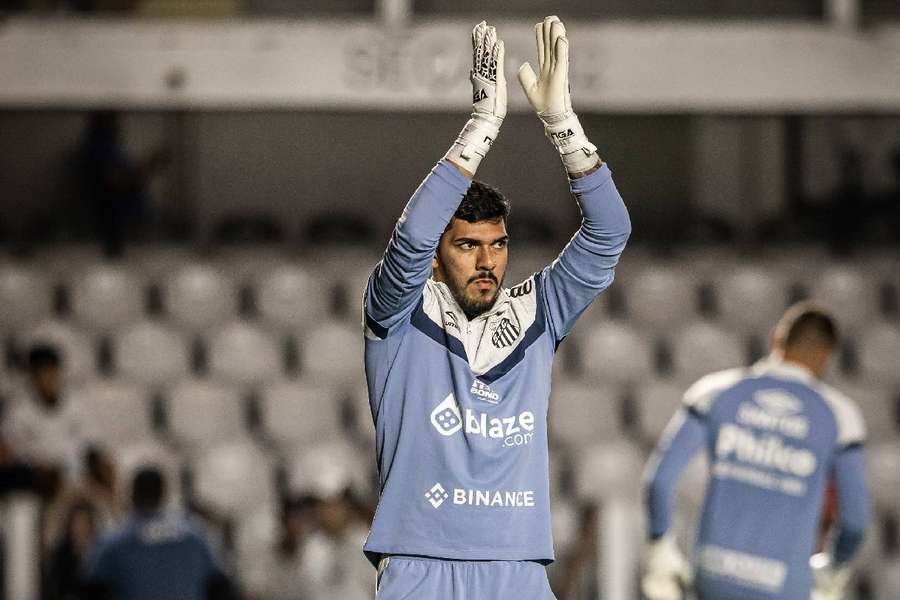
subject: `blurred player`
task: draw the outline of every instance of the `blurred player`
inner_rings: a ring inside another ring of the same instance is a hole
[[[181,514],[165,512],[166,486],[161,471],[154,467],[144,467],[137,472],[133,480],[132,491],[133,514],[121,529],[101,539],[90,555],[82,597],[97,600],[230,600],[234,597],[231,585],[216,559],[201,527]]]
[[[814,582],[813,600],[841,600],[849,578],[849,562],[860,546],[869,516],[863,449],[865,427],[857,407],[851,400],[821,382],[837,342],[836,324],[830,314],[810,303],[801,303],[788,310],[775,328],[771,355],[750,368],[734,369],[708,375],[687,389],[683,405],[667,428],[649,466],[646,495],[650,538],[642,587],[649,600],[679,600],[692,581],[700,600],[740,600],[809,599]],[[704,449],[710,457],[710,478],[697,539],[695,576],[669,532],[673,500],[679,474],[697,451]],[[837,534],[828,559],[813,575],[809,562],[816,546],[826,487],[831,476],[835,482],[838,503]]]
[[[503,43],[483,21],[473,29],[474,63],[472,73],[474,112],[455,143],[413,195],[397,225],[384,256],[369,281],[365,298],[365,364],[370,402],[375,424],[381,498],[364,550],[379,567],[378,599],[428,598],[552,599],[544,565],[553,560],[549,506],[547,415],[553,354],[586,306],[613,281],[613,271],[630,233],[629,216],[604,163],[599,159],[571,107],[568,90],[568,41],[559,18],[549,17],[535,27],[539,59],[539,75],[526,63],[518,76],[551,141],[559,151],[584,218],[572,241],[553,264],[510,289],[502,288],[507,262],[507,200],[495,189],[471,179],[496,138],[507,109]]]

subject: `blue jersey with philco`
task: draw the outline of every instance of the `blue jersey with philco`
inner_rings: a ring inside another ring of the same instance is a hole
[[[511,289],[501,289],[492,309],[469,321],[445,284],[430,278],[437,245],[471,182],[449,163],[440,162],[414,193],[399,221],[384,256],[369,280],[364,303],[366,378],[375,428],[381,497],[364,551],[374,563],[385,553],[472,560],[553,560],[549,499],[547,416],[552,364],[556,348],[591,301],[613,281],[613,271],[630,233],[628,214],[606,166],[570,185],[584,216],[581,227],[555,262]]]

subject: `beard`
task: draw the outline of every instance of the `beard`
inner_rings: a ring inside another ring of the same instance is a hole
[[[452,295],[468,319],[471,320],[492,308],[501,288],[502,282],[498,280],[494,273],[487,271],[481,271],[474,276],[468,279],[464,285],[459,286],[456,281],[447,281],[446,283]],[[496,287],[490,297],[480,296],[473,298],[465,293],[469,285],[479,279],[489,279],[495,283]]]

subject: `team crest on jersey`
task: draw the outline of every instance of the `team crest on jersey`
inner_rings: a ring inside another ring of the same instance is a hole
[[[497,349],[511,346],[519,336],[520,330],[518,326],[514,324],[509,318],[503,318],[498,324],[491,338],[492,343]]]

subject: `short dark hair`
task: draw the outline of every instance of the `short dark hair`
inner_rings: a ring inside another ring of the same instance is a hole
[[[485,183],[473,179],[453,217],[472,223],[487,220],[502,220],[506,222],[510,213],[510,204],[500,191]]]
[[[158,510],[162,505],[166,489],[166,485],[161,470],[154,466],[147,466],[139,469],[133,478],[132,489],[132,503],[134,508],[139,511],[148,512]]]
[[[777,332],[782,336],[785,347],[808,346],[823,346],[831,349],[838,343],[838,329],[835,319],[827,309],[813,302],[804,301],[790,307],[780,321]]]
[[[30,348],[28,355],[28,361],[27,365],[30,372],[34,372],[45,367],[59,367],[61,364],[61,358],[57,349],[51,345],[42,343],[36,344]]]

